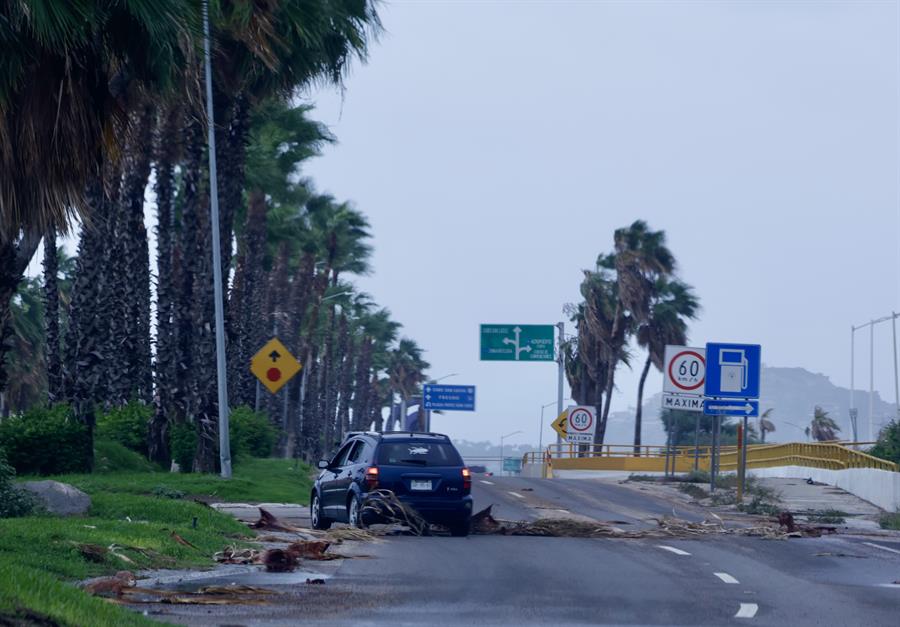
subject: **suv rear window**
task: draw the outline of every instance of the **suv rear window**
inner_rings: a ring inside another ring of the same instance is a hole
[[[378,453],[378,465],[404,465],[420,467],[433,466],[463,466],[462,460],[452,443],[438,442],[405,441],[403,442],[381,442]]]

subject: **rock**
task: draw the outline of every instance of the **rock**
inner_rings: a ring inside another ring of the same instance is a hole
[[[91,498],[85,493],[71,485],[51,480],[26,482],[22,484],[23,488],[36,496],[42,506],[50,513],[61,515],[78,515],[85,514],[91,506]]]

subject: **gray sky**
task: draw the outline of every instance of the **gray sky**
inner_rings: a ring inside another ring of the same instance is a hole
[[[704,309],[691,330],[691,341],[761,342],[764,363],[806,367],[848,386],[849,325],[899,309],[900,237],[898,167],[898,4],[894,2],[392,2],[382,8],[387,33],[372,50],[369,64],[352,70],[343,96],[331,89],[312,93],[318,117],[331,127],[341,142],[305,168],[321,189],[352,200],[370,217],[375,237],[374,275],[358,282],[403,323],[405,332],[426,348],[433,376],[461,373],[445,382],[478,385],[478,411],[435,418],[434,427],[457,437],[494,439],[517,428],[527,431],[521,438],[536,443],[540,406],[556,398],[554,364],[478,362],[478,323],[552,323],[562,319],[562,304],[577,300],[581,271],[611,247],[612,231],[641,217],[667,233],[683,279],[695,287]],[[891,399],[890,328],[883,325],[876,338],[876,388]],[[620,372],[614,410],[634,406],[639,368]],[[858,381],[867,382],[867,346],[858,351]],[[659,391],[662,379],[654,372],[647,393]]]

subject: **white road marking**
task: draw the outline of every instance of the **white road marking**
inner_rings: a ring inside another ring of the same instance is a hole
[[[872,547],[876,548],[893,553],[900,554],[900,550],[884,546],[869,542],[863,542],[862,544]]]
[[[663,545],[657,545],[658,548],[671,552],[677,555],[688,556],[692,555],[690,553],[680,549],[674,547]]]
[[[741,603],[739,609],[735,615],[735,618],[753,618],[756,614],[759,608],[757,604],[753,603]]]
[[[526,498],[522,495],[514,491],[508,491],[508,493],[512,495],[521,499],[522,499]]]
[[[896,589],[900,589],[900,584],[884,583],[882,584],[878,584],[879,587],[892,588]]]
[[[481,483],[489,485],[494,485],[494,483],[490,481],[486,480],[480,480]]]
[[[714,572],[713,574],[725,583],[728,584],[737,584],[740,582],[729,574],[722,572]]]

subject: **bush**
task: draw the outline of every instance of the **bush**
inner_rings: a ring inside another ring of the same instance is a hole
[[[127,448],[118,442],[103,440],[96,440],[94,450],[94,472],[100,473],[121,471],[130,472],[148,472],[156,469],[153,464],[140,454]]]
[[[186,422],[172,424],[169,430],[169,443],[172,460],[178,464],[182,472],[190,472],[193,464],[197,441],[196,431],[194,425]]]
[[[57,474],[89,472],[91,468],[92,444],[89,432],[86,426],[75,419],[68,405],[57,405],[49,408],[34,408],[23,414],[11,417],[0,423],[0,448],[5,449],[9,464],[14,467],[18,474]]]
[[[138,402],[133,401],[122,407],[113,409],[99,416],[96,425],[96,437],[100,439],[118,442],[133,451],[146,455],[147,451],[148,424],[152,416],[152,407]]]
[[[29,515],[35,508],[35,500],[30,493],[17,487],[13,482],[15,471],[6,461],[5,452],[0,448],[0,518],[9,518]]]
[[[266,414],[254,411],[244,405],[232,410],[229,422],[231,447],[233,456],[269,457],[277,440],[277,431],[271,424]]]
[[[895,463],[900,464],[900,421],[894,419],[880,431],[877,443],[869,450],[869,454]]]

